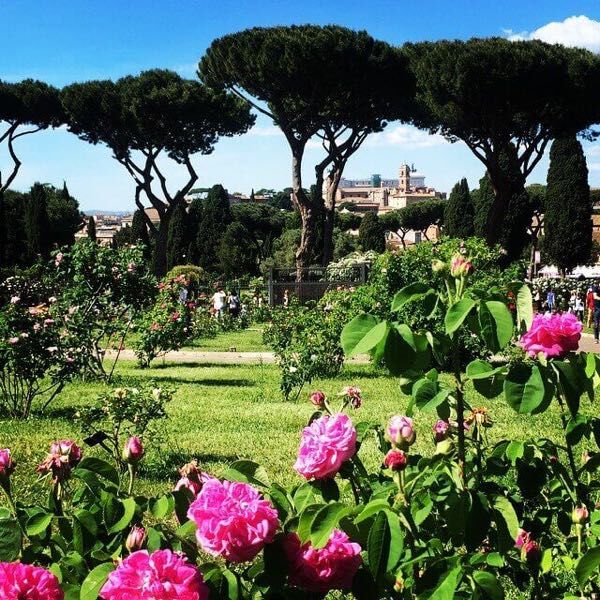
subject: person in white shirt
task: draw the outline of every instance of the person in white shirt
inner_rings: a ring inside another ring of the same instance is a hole
[[[226,304],[227,297],[222,288],[218,288],[217,293],[216,291],[212,298],[215,318],[219,319],[223,316],[223,312],[225,308]]]

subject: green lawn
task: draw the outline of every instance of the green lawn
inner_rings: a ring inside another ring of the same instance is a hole
[[[132,385],[150,380],[178,388],[175,397],[168,409],[170,419],[161,422],[156,435],[151,439],[146,439],[147,453],[143,463],[143,486],[146,492],[169,488],[177,478],[177,467],[192,458],[198,458],[204,469],[218,475],[227,464],[239,458],[249,458],[263,464],[273,480],[287,484],[301,481],[292,469],[302,428],[313,411],[305,390],[298,404],[285,403],[281,400],[277,367],[270,365],[223,366],[190,364],[165,364],[141,371],[134,362],[122,362],[118,369],[118,385]],[[17,495],[31,497],[41,488],[35,482],[34,468],[42,460],[50,442],[57,438],[72,437],[80,441],[82,436],[72,416],[78,407],[93,400],[102,388],[99,384],[76,383],[69,385],[45,416],[25,422],[0,421],[0,447],[10,447],[18,464],[14,484]],[[316,382],[311,388],[321,388],[332,397],[346,384],[358,385],[363,391],[364,406],[353,415],[356,422],[364,420],[383,424],[392,414],[404,412],[408,399],[399,391],[397,380],[367,366],[347,366],[339,379]],[[536,417],[518,416],[501,400],[487,401],[471,392],[469,398],[474,406],[486,405],[490,409],[495,425],[489,431],[491,440],[506,438],[516,440],[537,437],[560,438],[558,414],[553,410]],[[428,452],[432,451],[431,427],[436,418],[434,413],[416,413],[416,425],[418,433],[417,450]],[[360,455],[373,467],[382,459],[371,440],[363,445]],[[584,410],[592,412],[588,400],[583,400]],[[98,450],[86,448],[85,453],[94,454]]]
[[[220,333],[215,338],[200,338],[192,343],[187,349],[191,349],[203,351],[222,352],[229,351],[234,348],[238,352],[261,352],[270,350],[263,344],[262,335],[263,331],[261,326],[253,325],[249,328],[244,330]]]

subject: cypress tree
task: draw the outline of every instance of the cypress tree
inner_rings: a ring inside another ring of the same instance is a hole
[[[131,229],[131,237],[132,243],[141,244],[148,246],[150,241],[149,238],[148,231],[144,216],[141,210],[137,209],[133,214]]]
[[[88,220],[87,227],[87,235],[90,240],[95,241],[96,241],[97,238],[96,233],[96,229],[95,220],[93,216],[90,216]]]
[[[188,216],[184,202],[180,202],[175,209],[169,223],[167,246],[167,267],[169,271],[175,266],[183,264],[187,258],[188,242],[187,220]]]
[[[196,238],[199,265],[208,271],[214,271],[219,268],[218,252],[221,240],[228,225],[232,220],[228,194],[222,185],[216,185],[211,188],[205,201],[201,221]]]
[[[44,185],[39,183],[35,183],[29,192],[25,207],[25,213],[24,217],[25,227],[25,236],[27,244],[27,254],[30,261],[34,261],[38,256],[47,257],[50,249],[49,230],[49,224],[47,208],[47,191]]]
[[[454,185],[444,211],[444,232],[448,237],[465,238],[472,236],[474,232],[474,209],[467,180],[464,178]]]
[[[196,264],[199,262],[199,253],[197,243],[198,233],[203,213],[203,200],[196,198],[189,204],[188,215],[188,234],[189,244],[188,251],[189,263]]]
[[[588,171],[584,154],[581,145],[575,136],[555,139],[550,150],[550,163],[547,178],[546,203],[544,221],[544,251],[546,262],[555,264],[563,273],[579,265],[586,264],[591,259],[592,243],[592,206],[588,181]]]
[[[385,234],[384,227],[376,213],[372,212],[366,213],[361,222],[359,229],[359,243],[361,244],[363,251],[367,251],[372,250],[378,252],[383,252],[385,249]]]
[[[485,239],[489,211],[495,199],[493,188],[487,171],[479,182],[479,188],[473,191],[471,195],[474,209],[474,235]]]

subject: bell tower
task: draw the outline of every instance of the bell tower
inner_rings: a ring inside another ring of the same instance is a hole
[[[399,191],[405,193],[410,192],[410,176],[411,170],[410,166],[406,164],[402,164],[399,169]]]

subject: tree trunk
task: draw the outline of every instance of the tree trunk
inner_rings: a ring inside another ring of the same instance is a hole
[[[302,163],[303,147],[293,149],[292,154],[292,197],[294,205],[299,210],[302,222],[302,227],[300,244],[296,252],[296,277],[297,281],[303,281],[305,274],[305,270],[310,266],[316,245],[317,223],[318,212],[315,208],[314,204],[311,199],[305,192],[302,186],[302,172],[301,174]]]
[[[165,276],[167,272],[167,252],[168,234],[169,226],[172,214],[172,207],[169,207],[162,216],[155,238],[153,261],[153,269],[156,276],[161,278]]]
[[[5,260],[6,231],[5,217],[4,212],[5,205],[4,204],[4,192],[1,188],[1,180],[0,182],[0,269],[6,267]]]
[[[486,241],[489,247],[499,243],[503,230],[503,225],[504,217],[508,208],[512,192],[510,183],[507,178],[499,170],[494,173],[490,170],[488,170],[495,198],[489,211],[487,219],[486,232]]]
[[[330,171],[327,179],[328,183],[325,198],[323,229],[323,242],[322,263],[325,267],[332,261],[334,248],[333,237],[335,221],[335,212],[337,191],[343,171],[343,166],[338,166]]]

